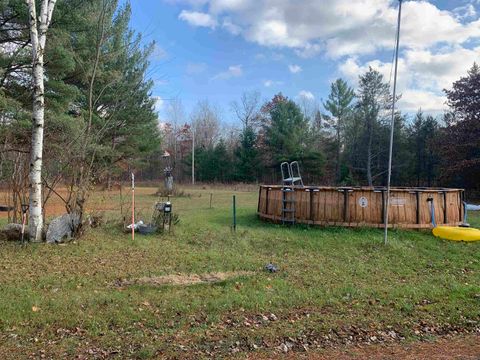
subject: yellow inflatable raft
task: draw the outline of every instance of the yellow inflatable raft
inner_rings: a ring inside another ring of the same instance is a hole
[[[476,241],[480,240],[480,231],[479,229],[464,227],[437,226],[432,231],[434,236],[449,240],[458,241]]]

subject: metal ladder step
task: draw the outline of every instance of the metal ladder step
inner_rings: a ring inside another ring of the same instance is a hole
[[[285,186],[281,188],[282,192],[282,215],[281,219],[283,224],[288,224],[292,225],[295,224],[295,215],[296,211],[295,206],[296,201],[295,196],[295,189],[289,186]]]

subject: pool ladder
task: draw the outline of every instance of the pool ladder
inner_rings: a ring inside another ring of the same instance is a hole
[[[291,224],[291,225],[295,224],[295,191],[293,187],[284,186],[282,189],[282,224]]]
[[[290,163],[286,162],[281,162],[282,186],[282,224],[295,224],[295,186],[304,187],[303,181],[300,172],[298,161],[294,161]]]
[[[282,182],[284,186],[297,186],[304,187],[303,181],[300,172],[298,161],[294,161],[290,163],[286,162],[281,162],[281,168]]]

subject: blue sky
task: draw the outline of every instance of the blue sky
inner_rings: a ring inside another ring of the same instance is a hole
[[[180,98],[188,114],[199,100],[207,99],[222,109],[222,120],[227,123],[234,121],[230,109],[230,101],[238,99],[243,91],[258,90],[265,100],[280,92],[295,100],[305,99],[318,104],[328,96],[331,81],[338,77],[346,78],[355,88],[358,75],[373,65],[389,79],[398,1],[382,0],[305,0],[301,1],[287,0],[132,0],[132,27],[143,34],[145,41],[155,41],[157,45],[149,74],[155,82],[154,95],[158,97],[159,117],[165,122],[170,99]],[[480,61],[480,0],[460,0],[456,1],[404,1],[399,70],[399,89],[403,96],[399,103],[401,111],[411,113],[420,107],[427,112],[440,113],[444,107],[444,99],[441,90],[467,71],[474,61]]]

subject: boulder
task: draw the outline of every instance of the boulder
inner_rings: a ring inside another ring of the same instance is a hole
[[[5,225],[3,229],[0,232],[0,239],[5,240],[15,241],[19,241],[21,238],[21,236],[22,224],[11,223],[6,225]]]
[[[47,243],[61,243],[67,241],[71,239],[75,229],[80,225],[80,216],[75,213],[70,214],[65,214],[52,220],[48,227],[46,235],[46,239]]]

